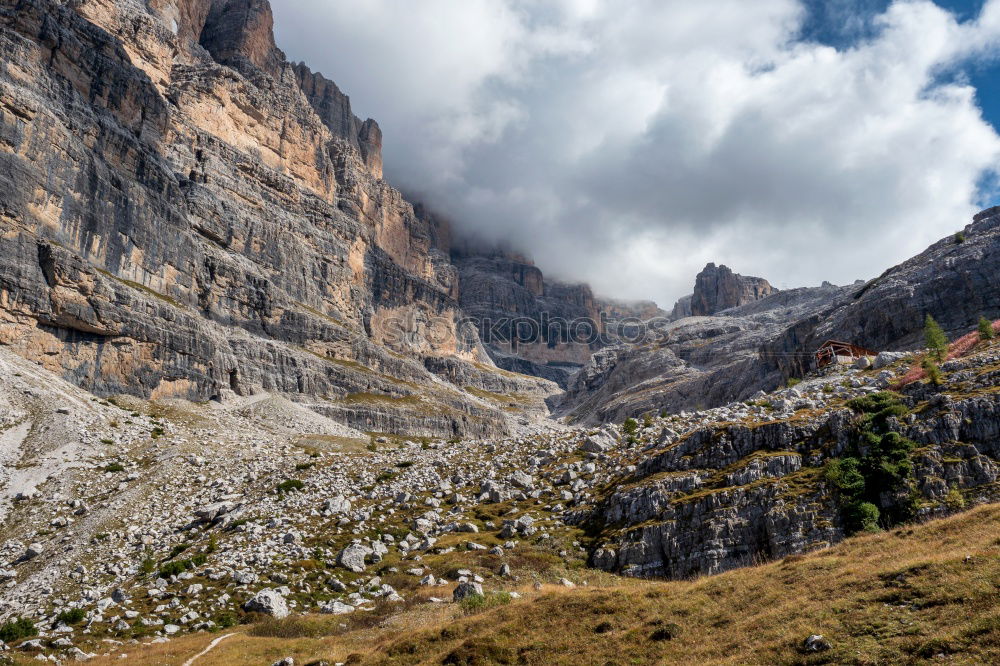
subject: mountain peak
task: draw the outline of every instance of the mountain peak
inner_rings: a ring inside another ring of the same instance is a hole
[[[762,299],[778,291],[765,278],[739,275],[723,264],[718,266],[711,262],[697,275],[694,293],[691,302],[691,314],[695,316],[705,316]]]

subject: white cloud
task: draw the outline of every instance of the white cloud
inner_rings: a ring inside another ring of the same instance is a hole
[[[795,0],[634,1],[578,0],[538,3],[521,0],[274,0],[280,46],[338,82],[362,113],[375,116],[383,127],[388,178],[452,216],[458,224],[493,239],[509,238],[528,249],[547,272],[590,281],[599,292],[671,302],[691,289],[694,274],[709,260],[791,286],[872,276],[969,221],[982,174],[997,167],[1000,137],[982,118],[971,86],[941,82],[940,73],[970,58],[995,57],[1000,33],[1000,0],[990,0],[976,21],[962,23],[929,1],[897,2],[874,20],[872,35],[843,50],[796,40],[806,12]]]

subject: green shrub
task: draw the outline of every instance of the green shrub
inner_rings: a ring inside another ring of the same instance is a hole
[[[415,464],[413,461],[401,461],[397,463],[396,462],[396,467],[401,469],[405,469],[411,467]]]
[[[150,575],[155,571],[156,567],[156,561],[150,557],[146,557],[142,562],[140,566],[140,570],[143,575]]]
[[[217,616],[215,619],[216,624],[218,628],[223,629],[229,628],[238,625],[238,619],[236,615],[230,611],[226,611]]]
[[[879,392],[848,401],[847,406],[861,415],[850,455],[827,462],[824,477],[838,492],[845,526],[849,533],[876,529],[881,522],[889,526],[910,518],[915,510],[915,498],[912,493],[910,501],[905,503],[892,502],[883,503],[884,494],[894,494],[910,485],[913,466],[910,457],[915,445],[912,441],[889,429],[889,418],[901,418],[909,412],[897,393]]]
[[[315,463],[311,462],[305,462],[296,464],[295,469],[298,471],[302,471],[307,470],[315,466]]]
[[[633,418],[629,418],[624,421],[622,428],[623,432],[627,435],[633,435],[638,432],[639,427],[639,423]]]
[[[37,631],[33,622],[26,618],[12,619],[0,625],[0,641],[8,643],[27,638],[37,635]]]
[[[510,603],[513,597],[507,592],[501,591],[487,593],[486,595],[474,594],[466,597],[459,602],[461,607],[466,614],[472,614]]]
[[[184,561],[173,561],[175,562],[170,562],[161,567],[158,573],[159,578],[168,579],[173,576],[177,576],[187,570],[184,564]]]
[[[864,492],[865,480],[858,470],[859,462],[857,458],[847,457],[840,459],[833,459],[828,462],[825,471],[826,479],[844,495],[852,497],[860,496]]]
[[[926,374],[929,383],[935,386],[940,386],[944,380],[939,365],[929,358],[926,358],[922,363],[922,367]]]
[[[901,401],[899,394],[889,391],[883,391],[852,399],[846,403],[847,407],[856,412],[864,415],[862,430],[870,429],[883,430],[887,429],[887,422],[889,418],[900,418],[907,415],[909,411]]]
[[[984,317],[980,317],[978,325],[979,336],[981,341],[987,341],[991,340],[996,336],[991,321]]]
[[[791,377],[787,380],[786,388],[792,388],[799,384],[803,381],[801,378]]]
[[[960,244],[965,242],[966,238],[965,234],[962,232],[957,232],[954,237],[955,244]]]
[[[104,469],[105,472],[117,473],[125,470],[125,467],[121,463],[117,462],[113,462],[105,466]]]
[[[397,476],[396,472],[387,470],[380,473],[376,478],[376,482],[379,483],[391,481],[393,479]]]
[[[80,608],[73,608],[60,612],[56,617],[55,622],[55,626],[62,624],[71,626],[81,623],[85,619],[86,615],[84,610]]]
[[[180,560],[166,563],[159,571],[158,574],[160,578],[168,579],[172,576],[176,576],[188,570],[201,566],[207,562],[207,556],[204,554],[198,554],[189,559]]]
[[[303,490],[304,484],[301,480],[295,479],[288,479],[278,484],[276,488],[279,493],[285,493],[293,491]]]
[[[879,509],[873,503],[863,501],[861,502],[853,502],[846,507],[845,518],[852,532],[865,531],[873,531],[878,530],[878,526],[880,515]]]
[[[959,510],[964,508],[966,504],[965,498],[961,492],[957,487],[951,487],[944,500],[946,506],[953,510]]]

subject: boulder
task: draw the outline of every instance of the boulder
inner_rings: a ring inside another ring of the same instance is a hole
[[[355,573],[361,573],[365,571],[365,562],[367,558],[373,555],[374,551],[365,545],[358,543],[352,543],[339,552],[336,560],[338,565]]]
[[[613,448],[615,443],[614,439],[606,433],[602,432],[587,437],[580,448],[585,452],[592,453],[603,453]]]
[[[354,612],[355,608],[352,606],[337,600],[333,600],[321,607],[321,612],[325,614],[331,614],[335,615],[348,614]]]
[[[270,589],[264,589],[259,592],[251,599],[246,602],[243,607],[245,611],[262,613],[280,619],[287,617],[289,614],[287,603],[283,595],[276,590]]]
[[[821,635],[814,634],[809,636],[803,641],[802,648],[804,652],[820,652],[828,650],[832,647],[829,641]]]
[[[324,513],[337,514],[345,514],[351,511],[352,505],[348,499],[341,495],[338,495],[332,498],[328,498],[324,503],[322,509]]]
[[[213,522],[224,515],[234,510],[237,506],[234,502],[226,501],[209,504],[201,507],[194,511],[195,515],[201,520],[207,522]]]
[[[459,602],[466,598],[476,595],[483,596],[483,590],[481,584],[466,581],[458,584],[453,593],[453,602]]]
[[[510,477],[510,483],[516,487],[525,490],[531,490],[534,483],[533,477],[522,471],[515,471]]]

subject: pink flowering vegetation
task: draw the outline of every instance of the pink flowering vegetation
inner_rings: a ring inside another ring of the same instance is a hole
[[[978,329],[950,343],[947,356],[945,362],[962,357],[974,349],[980,341],[980,335]],[[916,381],[922,380],[928,375],[923,367],[923,360],[927,354],[919,358],[920,363],[915,363],[907,373],[897,381],[894,388],[900,388]],[[1000,333],[1000,320],[992,321],[992,326],[994,333]]]

